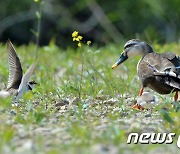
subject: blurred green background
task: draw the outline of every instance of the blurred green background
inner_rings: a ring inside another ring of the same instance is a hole
[[[75,30],[79,31],[81,35],[83,35],[85,40],[90,40],[98,45],[103,45],[109,43],[117,43],[134,38],[139,38],[150,42],[155,41],[159,43],[176,42],[180,41],[180,8],[179,10],[180,0],[114,0],[112,1],[104,0],[36,0],[6,0],[0,1],[0,41],[4,42],[9,38],[17,44],[26,44],[30,42],[35,42],[36,38],[33,32],[37,31],[38,18],[37,20],[38,13],[42,13],[40,27],[40,34],[39,41],[40,45],[47,45],[51,39],[54,39],[57,45],[61,46],[62,48],[66,48],[72,44],[71,34]]]

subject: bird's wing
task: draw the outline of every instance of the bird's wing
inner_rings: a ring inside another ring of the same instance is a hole
[[[19,86],[21,82],[22,76],[22,69],[20,61],[16,53],[16,51],[13,45],[10,40],[7,41],[8,55],[9,71],[9,75],[7,89],[8,90],[12,88],[14,89],[18,89]]]
[[[163,67],[163,69],[158,71],[154,71],[154,75],[156,76],[160,76],[164,78],[166,84],[170,86],[180,90],[180,57],[179,57],[172,53],[168,52],[163,54],[162,55],[163,58],[160,59],[165,60],[167,60],[172,64],[174,65],[169,65],[168,67],[168,65]]]
[[[156,71],[155,70],[154,75],[164,76],[167,76],[176,78],[180,80],[180,67],[178,67],[170,68],[172,67],[168,68],[163,71]]]
[[[154,72],[155,77],[156,76],[159,76],[164,77],[165,83],[170,86],[180,90],[180,68],[176,68],[178,67],[174,68],[170,68],[165,70],[166,71],[160,72]]]
[[[176,88],[176,89],[180,90],[180,79],[175,78],[171,77],[165,79],[165,83],[172,87]]]
[[[169,52],[167,53],[162,54],[152,53],[150,54],[143,59],[143,63],[144,61],[155,77],[156,76],[161,77],[163,82],[168,85],[172,87],[180,90],[180,58],[174,54]]]
[[[180,67],[180,57],[175,54],[171,52],[167,52],[162,54],[161,54],[163,58],[165,58],[172,62],[175,66],[176,67]]]
[[[22,79],[21,83],[19,87],[18,92],[26,86],[29,80],[29,79],[32,75],[36,66],[38,59],[36,62],[31,65],[23,76]]]

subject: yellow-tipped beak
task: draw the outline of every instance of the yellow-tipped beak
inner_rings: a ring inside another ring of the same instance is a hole
[[[131,108],[136,109],[141,110],[141,111],[145,109],[141,106],[142,105],[136,104]]]
[[[122,63],[129,58],[123,54],[122,54],[118,60],[112,67],[112,69],[113,69]]]
[[[112,69],[113,69],[119,65],[115,64],[113,66],[112,64]]]

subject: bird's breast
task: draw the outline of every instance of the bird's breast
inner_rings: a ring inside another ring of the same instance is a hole
[[[12,93],[8,91],[3,90],[1,91],[0,92],[0,98],[5,98],[9,97]]]

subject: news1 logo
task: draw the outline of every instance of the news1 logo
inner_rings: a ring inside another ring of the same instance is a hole
[[[137,144],[139,141],[139,143],[144,144],[150,144],[148,143],[157,144],[164,144],[162,143],[168,144],[172,144],[173,142],[173,140],[176,134],[174,133],[144,133],[140,134],[136,133],[130,133],[127,140],[127,144],[131,144],[132,139],[134,138],[134,142],[132,143]],[[179,134],[177,141],[177,145],[180,149],[180,136]]]

